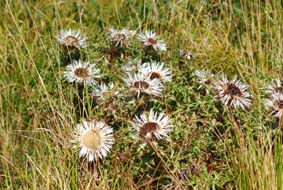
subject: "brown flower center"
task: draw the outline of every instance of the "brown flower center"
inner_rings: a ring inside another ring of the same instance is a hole
[[[283,92],[283,87],[275,87],[274,90],[275,92],[279,93]]]
[[[79,47],[80,46],[79,39],[76,38],[72,36],[68,36],[67,38],[66,36],[66,46],[68,46],[73,47],[71,46],[75,47]]]
[[[118,33],[118,34],[115,35],[115,39],[120,41],[124,41],[126,38],[127,37],[123,34]]]
[[[151,72],[150,77],[151,81],[152,80],[156,78],[160,79],[161,77],[161,75],[157,72]]]
[[[225,91],[224,90],[224,94],[229,95],[233,97],[234,96],[241,96],[242,94],[241,90],[234,84],[232,83],[228,83],[228,85]]]
[[[283,107],[283,100],[278,100],[276,103],[279,109],[282,109]]]
[[[74,73],[77,77],[84,78],[88,77],[89,73],[87,69],[85,68],[77,68],[74,72]]]
[[[148,42],[153,45],[156,44],[157,44],[157,40],[152,38],[148,38]]]
[[[149,84],[147,82],[143,81],[136,81],[133,83],[133,87],[139,89],[145,89],[149,88]]]
[[[90,130],[89,130],[83,133],[82,137],[81,138],[81,144],[87,148],[90,149],[95,150],[100,146],[101,142],[101,139],[102,141],[100,134],[99,136],[99,131],[97,131],[92,129]]]
[[[209,85],[213,82],[211,80],[207,79],[207,81],[206,79],[204,83],[207,85]]]
[[[156,132],[160,129],[160,125],[159,127],[158,123],[154,122],[148,122],[144,124],[140,129],[140,131],[139,135],[142,137],[146,137],[148,133],[149,135],[150,133],[151,138],[154,137],[154,132]]]

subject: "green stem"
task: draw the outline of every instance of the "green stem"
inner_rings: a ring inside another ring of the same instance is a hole
[[[133,112],[132,111],[133,115],[134,115],[139,108],[143,106],[144,106],[145,102],[144,94],[141,94],[141,95],[140,99],[139,99],[137,104]]]
[[[175,176],[173,172],[170,172],[170,168],[166,165],[166,163],[159,152],[159,151],[155,144],[150,141],[146,142],[149,143],[149,144],[152,148],[160,160],[162,164],[163,167],[168,174],[170,177],[171,175],[171,177],[178,187],[180,187],[180,189],[184,189],[184,188],[181,183],[179,179]]]
[[[278,128],[282,133],[283,125],[283,116],[282,116],[280,117],[279,118],[278,124]]]
[[[84,88],[83,91],[83,112],[86,113],[86,116],[89,117],[92,115],[92,110],[91,101],[87,86],[85,82],[84,81],[83,88]]]
[[[244,145],[244,135],[240,127],[236,118],[230,109],[228,109],[228,112],[231,119],[234,127],[233,127],[237,136],[239,137],[240,145],[242,148]]]
[[[87,111],[88,111],[87,115],[89,118],[92,114],[92,107],[90,95],[88,91],[88,88],[85,87],[86,100],[87,106]]]

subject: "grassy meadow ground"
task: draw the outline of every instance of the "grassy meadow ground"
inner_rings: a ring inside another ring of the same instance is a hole
[[[188,1],[146,0],[115,0],[111,1],[99,0],[72,0],[68,1],[42,0],[31,1],[19,0],[1,0],[0,5],[0,143],[0,189],[40,189],[44,190],[65,189],[144,189],[204,189],[283,190],[283,159],[282,136],[278,120],[269,115],[264,105],[264,87],[274,79],[282,76],[283,40],[283,4],[276,0],[226,0]],[[108,63],[105,53],[110,44],[107,36],[109,27],[133,29],[140,32],[151,29],[160,35],[166,43],[168,51],[157,54],[172,72],[174,80],[165,85],[162,96],[147,102],[147,107],[166,113],[170,116],[174,129],[169,135],[169,141],[163,140],[156,146],[149,146],[139,150],[139,143],[132,138],[133,130],[130,123],[137,110],[137,105],[132,100],[127,103],[120,101],[114,107],[91,100],[92,107],[78,94],[78,89],[65,81],[63,75],[66,66],[62,62],[62,51],[55,37],[61,29],[80,29],[87,37],[88,48],[82,51],[82,59],[96,63],[103,74],[101,81],[114,82],[118,90],[124,86],[123,79],[124,75],[119,69],[131,59],[142,58],[142,46],[138,42],[134,42],[127,55]],[[85,117],[92,117],[104,121],[114,129],[115,143],[107,157],[95,166],[79,158],[71,142],[74,127]],[[217,75],[225,72],[230,78],[237,74],[249,87],[248,91],[253,95],[251,108],[247,110],[233,110],[232,113],[215,100],[213,93],[206,94],[203,89],[198,90],[198,83],[193,72],[198,69],[208,69]],[[194,59],[182,62],[179,57],[179,49],[191,50]],[[237,133],[237,126],[241,128],[242,134]]]

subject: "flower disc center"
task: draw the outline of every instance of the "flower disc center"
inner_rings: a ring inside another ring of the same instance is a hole
[[[283,100],[279,100],[276,102],[279,109],[282,109],[283,107]]]
[[[204,82],[204,84],[209,85],[213,82],[212,81],[208,79],[207,78]]]
[[[275,92],[279,93],[283,92],[283,87],[275,87],[274,90]]]
[[[89,74],[88,70],[85,68],[77,68],[74,72],[74,74],[78,77],[82,78],[86,78]]]
[[[118,39],[120,41],[124,41],[126,38],[127,37],[123,34],[118,33],[118,34],[115,35],[116,39]]]
[[[141,127],[140,132],[140,136],[142,137],[146,137],[148,133],[149,134],[150,134],[151,137],[154,133],[155,132],[160,128],[158,124],[159,123],[153,122],[148,122],[146,123]]]
[[[79,44],[79,39],[76,38],[72,36],[68,36],[67,38],[66,36],[66,45],[68,46],[72,46],[77,47],[81,44]]]
[[[153,45],[156,44],[157,44],[157,40],[153,38],[148,38],[148,42]]]
[[[95,150],[100,146],[101,142],[101,138],[98,132],[92,129],[87,131],[82,135],[81,140],[81,144],[84,146],[89,149]]]
[[[241,91],[235,84],[229,83],[225,91],[223,92],[226,94],[228,94],[232,96],[241,96],[242,95]]]
[[[134,87],[140,89],[145,89],[149,88],[149,84],[145,81],[135,81],[133,84]]]
[[[160,79],[161,77],[161,75],[157,72],[151,72],[150,77],[151,81],[152,80],[156,78]]]

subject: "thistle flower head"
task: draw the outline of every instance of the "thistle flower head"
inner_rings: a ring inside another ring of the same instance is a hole
[[[243,84],[239,79],[238,81],[237,76],[234,76],[234,77],[230,82],[224,74],[222,78],[215,83],[214,87],[217,93],[216,98],[220,100],[223,104],[229,107],[245,109],[251,106],[251,96],[249,92],[247,92],[248,86],[249,85]]]
[[[265,100],[265,104],[267,108],[269,111],[270,115],[272,115],[274,117],[281,118],[283,114],[283,94],[279,93],[274,93],[276,94],[272,94],[269,98]]]
[[[119,93],[119,92],[114,90],[114,83],[110,83],[109,85],[103,84],[100,85],[92,91],[92,95],[94,98],[98,98],[100,100],[105,100],[113,97],[118,95]]]
[[[154,141],[162,139],[163,137],[167,137],[169,132],[173,131],[173,125],[170,124],[170,118],[163,113],[159,113],[155,112],[151,109],[149,113],[145,112],[138,116],[135,116],[135,118],[133,122],[133,126],[136,131],[135,137],[143,140],[147,140]]]
[[[152,80],[156,78],[159,79],[164,82],[170,82],[172,79],[171,72],[169,68],[164,67],[164,63],[162,61],[161,63],[157,62],[147,62],[142,64],[140,69],[139,71],[143,74],[148,77]]]
[[[266,91],[269,96],[272,96],[274,94],[283,94],[283,91],[282,80],[278,78],[274,80],[273,80],[271,84],[270,84],[266,87]]]
[[[91,121],[84,121],[76,126],[75,132],[74,135],[72,142],[74,143],[74,148],[75,148],[79,147],[80,149],[79,157],[86,157],[89,162],[91,162],[106,157],[111,148],[114,143],[113,131],[112,128],[107,125],[103,122],[96,122],[93,120]]]
[[[128,47],[128,46],[130,43],[130,39],[135,35],[135,31],[126,29],[125,28],[121,30],[116,29],[112,28],[110,28],[109,31],[109,38],[112,42],[115,47]]]
[[[140,94],[143,93],[156,96],[160,96],[162,91],[163,86],[162,85],[159,79],[155,79],[157,78],[151,80],[149,77],[147,77],[140,73],[135,74],[137,73],[132,74],[128,73],[128,77],[124,79],[124,80],[126,84],[129,88],[130,92],[132,92],[137,93],[137,97],[139,97]]]
[[[81,84],[85,83],[85,84],[89,85],[93,85],[96,84],[95,78],[101,77],[98,75],[99,69],[97,69],[95,68],[95,64],[91,64],[88,62],[83,62],[79,60],[78,61],[74,60],[67,66],[65,73],[64,71],[64,76],[67,81],[71,83],[74,82]]]
[[[81,31],[79,30],[74,30],[70,29],[68,30],[61,30],[55,37],[60,44],[68,48],[77,48],[75,49],[86,48],[87,46],[86,41],[86,37],[82,35]]]
[[[158,50],[162,51],[166,51],[167,50],[166,45],[163,40],[159,39],[159,36],[155,33],[154,32],[149,30],[144,33],[142,33],[138,34],[138,39],[145,45],[143,46],[150,47],[155,50],[158,51]]]

